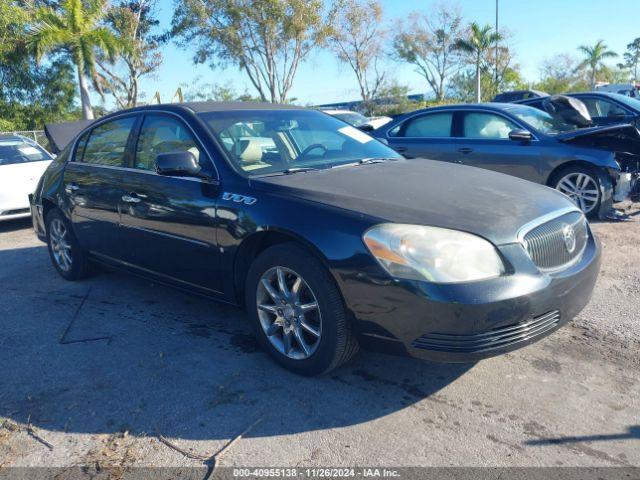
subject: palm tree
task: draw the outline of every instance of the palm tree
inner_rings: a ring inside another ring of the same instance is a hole
[[[96,50],[101,49],[112,62],[116,54],[126,48],[125,41],[116,36],[108,28],[99,25],[107,12],[106,0],[63,0],[58,11],[48,7],[40,7],[34,13],[35,20],[30,30],[30,42],[35,54],[36,59],[39,63],[43,56],[52,52],[62,52],[70,55],[72,60],[76,67],[83,114],[84,119],[94,119],[87,82],[87,76],[91,78],[97,90],[102,92],[96,80],[95,58]]]
[[[489,24],[482,27],[477,22],[472,22],[469,27],[466,38],[458,38],[455,42],[455,47],[468,55],[470,59],[475,66],[476,70],[476,102],[481,102],[481,71],[488,52],[496,43],[502,39],[502,35],[494,30]]]
[[[616,53],[608,49],[603,40],[599,40],[594,46],[582,45],[577,48],[585,57],[582,63],[578,67],[579,69],[590,68],[590,74],[591,88],[595,90],[596,77],[597,73],[601,67],[604,60],[608,58],[613,58],[618,56]]]

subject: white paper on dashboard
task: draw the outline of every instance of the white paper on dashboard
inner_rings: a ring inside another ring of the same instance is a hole
[[[22,154],[27,155],[36,155],[41,154],[39,150],[31,146],[26,146],[28,147],[19,147],[18,149]]]

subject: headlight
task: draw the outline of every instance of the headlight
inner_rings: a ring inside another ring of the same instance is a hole
[[[395,278],[443,283],[453,283],[470,282],[497,277],[504,273],[504,265],[494,246],[489,242],[475,235],[455,230],[433,227],[403,224],[381,224],[370,229],[364,234],[363,239],[369,250],[387,272]]]

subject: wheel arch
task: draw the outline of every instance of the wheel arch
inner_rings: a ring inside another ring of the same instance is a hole
[[[330,267],[328,259],[322,253],[313,243],[301,236],[295,233],[285,229],[275,228],[270,228],[257,231],[244,239],[237,249],[234,257],[233,268],[233,280],[234,298],[239,305],[244,307],[244,297],[245,281],[247,273],[251,265],[257,256],[265,250],[270,247],[278,244],[291,242],[296,244],[305,249],[322,263],[339,286],[338,280],[335,276]]]
[[[558,179],[559,174],[563,171],[568,169],[572,167],[577,167],[584,168],[588,169],[593,172],[596,177],[600,178],[599,174],[599,170],[602,170],[602,167],[597,166],[590,162],[583,160],[572,160],[561,164],[554,168],[551,172],[547,178],[546,185],[550,187],[555,188],[554,184]]]

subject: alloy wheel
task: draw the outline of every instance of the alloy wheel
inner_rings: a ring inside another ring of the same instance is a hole
[[[55,261],[59,268],[64,271],[67,272],[71,270],[73,261],[72,259],[71,246],[69,242],[69,234],[66,225],[59,218],[54,218],[50,224],[50,233],[49,233],[51,249]]]
[[[310,358],[319,346],[322,332],[322,319],[319,305],[315,295],[301,275],[286,267],[276,266],[266,271],[260,279],[256,293],[258,317],[262,328],[268,340],[278,352],[292,359],[301,360]]]
[[[578,172],[574,172],[566,175],[560,179],[556,187],[559,191],[568,196],[585,214],[589,213],[595,208],[599,201],[600,194],[596,180],[587,174]]]

